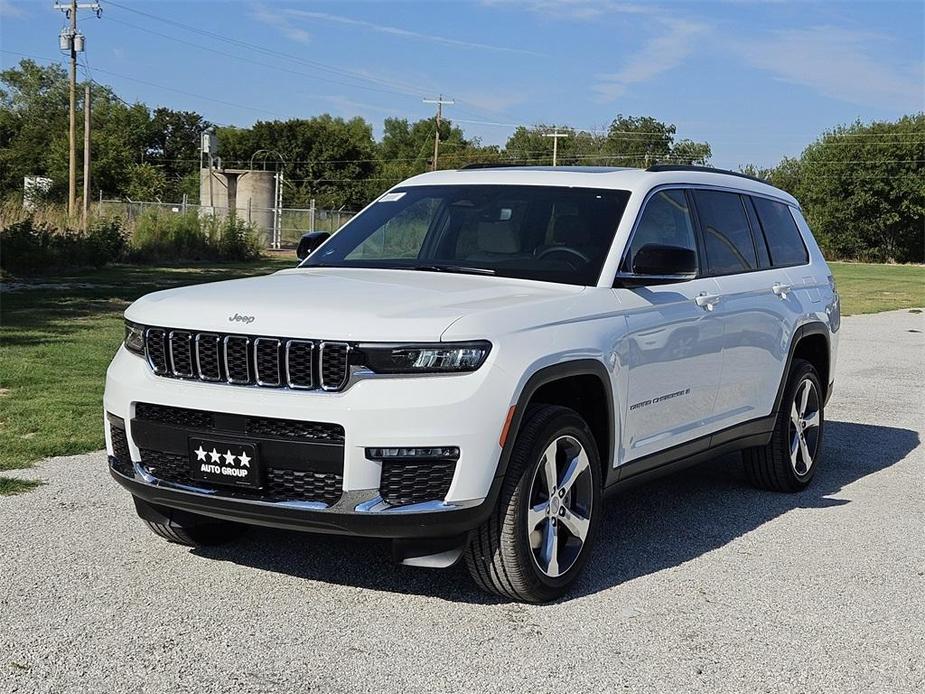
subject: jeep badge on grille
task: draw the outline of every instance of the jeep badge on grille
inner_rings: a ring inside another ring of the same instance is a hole
[[[236,312],[233,316],[229,316],[228,319],[229,322],[241,322],[246,324],[250,324],[255,320],[255,316],[250,316],[242,315]]]

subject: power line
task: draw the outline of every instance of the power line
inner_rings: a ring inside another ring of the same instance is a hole
[[[203,95],[148,81],[96,67],[94,71],[161,89],[174,92],[197,99],[209,101],[236,108],[266,113],[281,119],[286,117],[281,114],[257,107],[227,101]],[[12,51],[0,48],[0,53],[15,55],[25,58],[53,63],[57,63],[55,59]],[[117,96],[118,100],[129,104]]]
[[[394,93],[398,93],[404,96],[419,96],[420,92],[415,87],[397,82],[374,78],[364,74],[279,51],[187,24],[130,7],[113,0],[109,0],[110,5],[132,13],[204,36],[265,55],[293,61],[346,78],[387,87]]]

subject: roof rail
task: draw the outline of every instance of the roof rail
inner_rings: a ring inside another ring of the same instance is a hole
[[[739,172],[711,167],[692,165],[676,165],[664,164],[662,165],[653,165],[648,167],[645,171],[652,172],[679,171],[686,171],[712,173],[734,176],[751,180],[769,185],[772,185],[767,180]]]
[[[531,166],[531,164],[516,163],[510,162],[475,162],[462,165],[458,170],[482,169],[489,168],[507,168]]]

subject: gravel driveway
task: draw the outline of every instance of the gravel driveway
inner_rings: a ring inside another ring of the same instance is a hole
[[[812,487],[798,495],[758,492],[747,486],[734,455],[612,498],[589,570],[571,599],[545,607],[502,603],[476,592],[462,567],[440,573],[393,566],[386,543],[255,529],[235,546],[194,551],[159,540],[136,520],[129,496],[108,477],[103,452],[51,460],[18,475],[48,483],[28,494],[0,499],[0,691],[82,692],[459,691],[471,692],[741,691],[925,692],[925,453],[920,441],[925,425],[925,315],[903,311],[844,319],[835,393],[827,412],[826,453]]]

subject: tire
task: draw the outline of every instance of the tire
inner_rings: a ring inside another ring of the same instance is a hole
[[[589,557],[601,511],[602,470],[595,440],[586,422],[578,413],[565,407],[542,405],[529,408],[516,438],[495,511],[484,524],[471,532],[465,558],[468,570],[481,589],[511,600],[534,603],[548,602],[562,596],[579,576]],[[548,452],[555,452],[555,493],[550,495],[546,462]]]
[[[770,442],[766,445],[743,450],[744,467],[749,481],[758,488],[782,492],[797,492],[809,486],[815,473],[822,448],[824,425],[824,403],[823,392],[818,372],[810,362],[800,359],[794,359],[781,407]],[[805,393],[808,400],[802,401]],[[796,432],[802,430],[802,437]]]
[[[152,532],[170,542],[193,547],[219,545],[235,540],[244,532],[245,526],[241,524],[200,515],[184,511],[179,511],[165,507],[148,503],[135,498],[136,510],[139,516]]]

